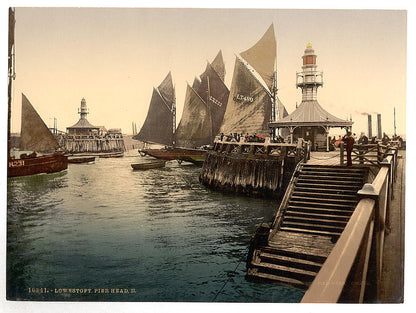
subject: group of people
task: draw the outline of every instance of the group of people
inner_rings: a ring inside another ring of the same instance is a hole
[[[245,136],[242,132],[241,134],[237,133],[231,133],[228,135],[224,135],[226,134],[222,133],[218,136],[220,141],[231,142],[265,142],[265,136],[264,136],[260,134],[250,135],[248,132]]]

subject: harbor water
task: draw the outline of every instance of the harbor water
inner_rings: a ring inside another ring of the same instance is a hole
[[[250,238],[259,224],[264,221],[270,221],[278,204],[276,200],[258,199],[224,194],[207,189],[199,183],[198,176],[201,168],[189,163],[168,162],[165,168],[137,171],[133,171],[130,165],[144,160],[131,151],[124,158],[98,159],[92,164],[69,164],[68,169],[60,173],[8,179],[7,206],[7,298],[13,300],[92,301],[213,302],[300,302],[304,292],[290,287],[249,282],[245,280],[245,266]]]

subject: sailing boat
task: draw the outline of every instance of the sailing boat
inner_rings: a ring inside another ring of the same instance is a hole
[[[205,147],[212,145],[215,137],[219,132],[227,105],[229,91],[224,82],[225,70],[221,50],[212,63],[207,62],[206,70],[196,79],[191,87],[188,83],[186,94],[184,107],[182,117],[179,125],[176,131],[176,143],[177,149],[195,149],[200,151],[199,158],[192,155],[179,157],[183,160],[199,164],[204,161],[206,153]]]
[[[221,133],[228,134],[233,133],[254,135],[259,134],[267,135],[270,133],[269,126],[269,122],[275,120],[276,116],[282,117],[288,114],[283,105],[277,97],[276,60],[276,44],[273,23],[258,42],[252,47],[236,56],[234,71],[227,107],[220,130]]]
[[[156,90],[163,90],[162,87],[173,92],[166,92],[173,97],[167,98],[161,97],[162,91],[153,94],[147,117],[143,126],[147,131],[141,132],[133,138],[147,142],[153,138],[153,142],[168,145],[163,149],[143,149],[139,152],[143,154],[147,154],[159,159],[169,160],[188,161],[196,164],[200,164],[204,161],[206,153],[206,149],[200,147],[212,145],[215,136],[219,130],[226,108],[229,92],[224,82],[225,69],[221,50],[212,63],[208,63],[206,69],[199,77],[195,79],[192,86],[187,85],[184,108],[181,120],[175,132],[167,134],[167,131],[172,124],[174,130],[175,120],[174,90],[171,80],[170,73]],[[151,105],[159,101],[160,106]],[[163,111],[164,114],[154,114],[159,111]],[[165,137],[160,136],[165,131]],[[167,103],[173,103],[169,107]],[[163,110],[157,109],[162,106]],[[149,120],[154,120],[153,124]],[[154,137],[159,135],[159,139]]]
[[[15,22],[15,12],[13,8],[9,8],[9,32],[8,55],[8,127],[8,177],[24,176],[42,173],[52,173],[61,171],[67,168],[68,164],[67,158],[63,152],[55,152],[60,146],[41,118],[23,93],[22,96],[22,108],[20,150],[30,150],[34,152],[29,154],[25,153],[20,154],[17,158],[11,155],[11,134],[10,130],[12,91],[12,85],[15,78],[15,42],[14,38]],[[34,151],[40,152],[48,152],[38,156]]]
[[[24,176],[45,173],[54,173],[67,169],[68,165],[68,158],[63,151],[58,152],[59,145],[57,141],[25,95],[22,93],[22,109],[21,126],[20,149],[19,156],[9,155],[8,168],[8,177]]]
[[[176,125],[176,108],[175,91],[172,80],[171,72],[169,72],[160,85],[152,90],[153,91],[147,116],[143,125],[139,133],[133,137],[133,139],[143,141],[146,145],[144,149],[140,149],[139,152],[142,155],[150,155],[157,158],[167,160],[171,160],[175,159],[168,149],[174,145],[174,136]],[[147,148],[147,144],[156,145],[161,145],[165,148]]]

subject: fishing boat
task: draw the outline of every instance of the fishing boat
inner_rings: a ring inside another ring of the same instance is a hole
[[[134,170],[142,170],[160,168],[165,167],[166,161],[164,160],[158,160],[154,161],[141,163],[135,163],[131,164],[131,166],[133,169]]]
[[[141,131],[134,139],[161,144],[166,146],[158,149],[152,148],[145,148],[138,151],[142,155],[149,155],[159,159],[168,160],[188,161],[197,164],[202,164],[207,151],[207,147],[213,143],[214,139],[220,128],[226,108],[229,92],[224,82],[225,68],[221,50],[212,63],[208,62],[205,71],[195,79],[191,87],[188,83],[182,117],[177,129],[175,129],[176,115],[175,94],[170,73],[168,75],[159,87],[154,90],[148,115]],[[173,131],[168,133],[169,128]]]
[[[22,94],[22,121],[21,125],[20,150],[9,154],[8,167],[8,177],[25,176],[46,173],[54,173],[67,169],[68,165],[68,158],[63,151],[59,151],[59,144],[39,115],[24,94]]]
[[[124,152],[122,151],[120,152],[104,153],[100,153],[96,155],[100,158],[117,158],[122,157],[124,156]]]
[[[277,96],[276,51],[277,47],[273,25],[273,23],[258,41],[248,49],[236,55],[233,76],[227,105],[222,124],[219,131],[220,135],[215,141],[213,149],[207,153],[199,178],[202,183],[210,188],[252,195],[279,195],[285,174],[284,169],[288,167],[289,162],[280,157],[280,153],[267,153],[268,146],[275,134],[270,131],[269,122],[288,114]]]
[[[81,157],[75,156],[77,157],[68,157],[68,163],[77,164],[86,163],[90,163],[95,161],[95,156],[87,157]]]

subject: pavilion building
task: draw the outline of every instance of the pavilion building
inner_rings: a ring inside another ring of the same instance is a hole
[[[78,113],[80,118],[76,124],[67,128],[67,133],[59,137],[60,146],[70,153],[97,153],[120,152],[124,152],[125,148],[124,141],[121,129],[111,129],[107,130],[104,126],[94,126],[88,121],[86,117],[89,112],[88,111],[85,99],[83,97]]]
[[[273,132],[277,129],[285,129],[289,131],[289,140],[292,144],[299,138],[310,141],[312,146],[312,150],[324,150],[329,151],[329,132],[330,128],[338,127],[347,129],[351,129],[353,122],[341,119],[327,112],[317,101],[317,88],[323,86],[323,73],[317,71],[316,59],[317,57],[310,43],[306,47],[304,54],[302,57],[303,61],[302,72],[297,73],[296,78],[296,86],[302,90],[302,101],[295,111],[289,115],[275,122],[271,122],[269,125]]]

